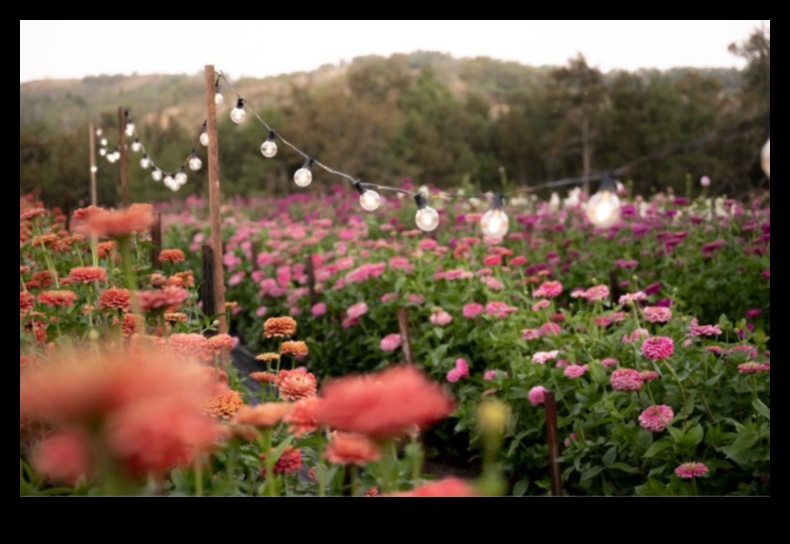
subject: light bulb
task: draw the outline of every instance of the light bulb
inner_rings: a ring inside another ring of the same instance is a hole
[[[240,98],[239,97],[236,107],[231,110],[230,116],[232,121],[238,124],[244,121],[246,117],[246,113],[244,109],[244,99]]]
[[[175,175],[174,180],[180,185],[178,186],[185,184],[187,180],[187,176],[184,170],[183,165]]]
[[[105,156],[107,152],[106,148],[102,147],[100,147],[98,152],[100,156]]]
[[[113,153],[109,153],[106,155],[106,159],[111,163],[112,163],[116,162],[117,158],[116,157],[115,152],[111,152]]]
[[[224,97],[221,92],[221,87],[218,82],[215,86],[215,104],[217,107],[221,107],[224,103]]]
[[[202,132],[199,138],[200,143],[205,146],[208,146],[209,141],[209,137],[207,132]]]
[[[197,171],[201,169],[202,163],[201,159],[198,157],[193,153],[188,162],[189,168],[194,171]]]
[[[101,128],[96,128],[95,130],[95,134],[98,138],[99,137],[102,135],[103,131]]]
[[[423,231],[428,232],[435,230],[439,223],[439,214],[435,209],[429,206],[426,206],[418,210],[415,218],[417,226]]]
[[[159,169],[155,167],[152,172],[151,176],[153,180],[158,182],[163,180],[163,176],[162,171]]]
[[[615,223],[620,218],[620,203],[619,199],[615,193],[608,189],[602,189],[589,200],[586,212],[588,219],[596,226],[603,227],[607,227]]]
[[[491,238],[502,238],[508,233],[509,227],[509,219],[504,210],[495,208],[487,211],[483,216],[481,220],[481,229],[484,235]]]
[[[364,209],[368,211],[373,211],[377,209],[380,205],[381,199],[380,195],[376,191],[368,189],[361,194],[359,198],[360,206]]]
[[[140,164],[141,168],[146,169],[150,168],[151,162],[149,158],[148,158],[147,154],[143,154],[142,158],[140,160]]]
[[[125,131],[127,136],[133,136],[135,132],[135,126],[133,122],[129,121],[126,125]]]
[[[140,152],[142,148],[142,144],[140,143],[139,139],[136,139],[131,145],[131,150],[134,152]]]
[[[100,141],[100,145],[103,146],[107,146],[108,144],[108,140],[106,138],[102,138]]]
[[[90,169],[91,173],[96,173],[98,170],[97,166],[91,166]]]
[[[174,177],[169,174],[164,178],[163,182],[165,184],[164,185],[173,191],[177,191],[180,187],[180,184],[176,181]]]
[[[273,131],[269,131],[267,139],[262,143],[261,148],[261,152],[265,158],[271,158],[275,156],[277,152],[277,146],[275,141],[276,133]]]
[[[297,186],[302,187],[306,187],[310,185],[312,181],[312,174],[311,167],[313,163],[312,159],[308,158],[300,169],[297,170],[294,175],[294,181]]]
[[[766,176],[770,179],[770,136],[762,148],[761,153],[761,166]]]

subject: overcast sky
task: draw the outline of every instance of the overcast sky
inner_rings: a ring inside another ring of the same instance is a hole
[[[770,29],[770,21],[365,21],[30,21],[20,20],[20,82],[49,78],[75,78],[103,74],[198,73],[208,63],[232,75],[260,77],[315,69],[324,64],[336,64],[362,55],[404,53],[420,50],[440,51],[458,57],[486,56],[531,65],[563,65],[580,51],[590,64],[604,71],[615,69],[634,70],[641,67],[664,69],[679,66],[704,67],[744,67],[744,61],[726,50],[730,43],[743,41],[761,24]]]

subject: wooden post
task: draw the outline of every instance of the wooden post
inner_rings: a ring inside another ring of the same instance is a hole
[[[552,496],[562,496],[561,482],[561,478],[558,459],[559,455],[559,450],[557,424],[557,411],[554,393],[550,391],[546,391],[544,395],[548,449],[550,465],[549,463]]]
[[[126,120],[125,109],[121,106],[119,106],[119,128],[120,126],[119,137],[120,165],[120,178],[121,206],[125,208],[128,206],[128,160],[126,149]]]
[[[309,254],[307,258],[305,266],[308,281],[308,285],[309,293],[311,301],[311,305],[314,306],[317,302],[317,294],[315,290],[315,280],[314,267],[313,263],[312,254]]]
[[[200,295],[203,313],[207,316],[215,315],[216,311],[214,292],[215,294],[214,281],[215,276],[214,271],[214,252],[212,248],[209,244],[202,244],[202,272],[203,282],[201,286]]]
[[[95,152],[95,127],[93,123],[89,123],[89,141],[90,155],[89,159],[90,163],[90,183],[91,205],[96,206],[97,204],[97,195],[96,174],[97,170]]]
[[[399,307],[397,311],[398,322],[400,333],[402,337],[402,349],[404,356],[404,362],[408,364],[414,364],[412,349],[410,338],[410,333],[408,321],[408,310],[404,307]]]
[[[205,65],[205,72],[207,123],[208,144],[207,149],[211,240],[214,256],[214,300],[217,310],[222,313],[219,318],[219,333],[228,333],[228,327],[225,315],[225,295],[222,235],[221,230],[220,201],[221,197],[220,186],[218,148],[218,137],[215,100],[216,82],[215,70],[213,65]]]
[[[162,248],[162,234],[161,213],[157,212],[155,216],[156,218],[154,223],[151,228],[151,259],[152,267],[155,271],[161,268],[161,264],[159,260],[159,254]]]

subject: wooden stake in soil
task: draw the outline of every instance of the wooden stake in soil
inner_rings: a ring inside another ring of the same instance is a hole
[[[89,126],[89,150],[90,155],[89,159],[90,163],[90,183],[91,205],[96,206],[97,204],[97,195],[96,174],[97,170],[95,152],[95,128],[92,122]]]
[[[203,312],[206,316],[210,316],[216,314],[215,300],[214,295],[215,291],[214,286],[214,280],[215,276],[214,271],[214,252],[212,248],[209,244],[202,244],[202,272],[203,282],[201,287],[200,296],[202,303],[202,308]]]
[[[308,287],[311,301],[311,305],[314,306],[317,302],[317,294],[315,290],[315,281],[314,266],[313,262],[312,255],[308,255],[306,260],[305,267],[306,272],[308,281]]]
[[[124,208],[128,206],[128,160],[126,146],[126,113],[124,108],[121,105],[118,110],[119,114],[119,123],[120,131],[119,136],[120,166],[120,178],[121,204]]]
[[[554,393],[546,390],[544,397],[549,460],[549,464],[552,494],[554,496],[562,496],[561,482],[561,478],[558,459],[559,455],[559,450],[557,426],[557,411]]]
[[[414,364],[412,349],[410,338],[410,333],[408,321],[408,312],[406,308],[400,307],[397,311],[398,322],[400,333],[402,337],[402,349],[404,357],[404,362],[408,364]]]
[[[219,333],[228,333],[228,327],[225,315],[225,291],[223,261],[223,249],[221,229],[220,204],[221,200],[218,149],[218,137],[215,100],[216,84],[214,65],[205,65],[205,71],[207,126],[208,144],[207,148],[210,220],[211,230],[211,243],[214,255],[214,268],[213,272],[214,292],[214,301],[217,311],[222,313],[219,317]]]
[[[159,259],[159,255],[162,247],[162,234],[161,213],[157,212],[155,222],[151,228],[151,261],[153,269],[157,270],[161,268],[161,264]]]

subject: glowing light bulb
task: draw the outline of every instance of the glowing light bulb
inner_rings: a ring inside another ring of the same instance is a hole
[[[302,187],[306,187],[310,185],[312,181],[312,174],[311,167],[313,163],[313,160],[308,158],[305,162],[303,166],[295,172],[294,177],[294,181],[297,186]]]
[[[359,201],[362,208],[368,211],[373,211],[379,208],[381,202],[381,198],[379,194],[375,191],[370,189],[366,189],[364,193],[360,194]]]
[[[189,168],[193,171],[198,171],[202,167],[202,163],[201,159],[197,156],[195,152],[193,151],[190,157],[188,162]]]
[[[174,179],[176,183],[180,186],[186,183],[187,181],[187,175],[184,170],[184,169],[183,165],[175,175]]]
[[[106,148],[102,147],[100,147],[98,152],[100,156],[105,156],[107,152]]]
[[[131,121],[129,121],[126,125],[125,132],[127,136],[133,136],[135,132],[135,124]]]
[[[770,180],[770,136],[762,148],[761,153],[761,167],[766,175]]]
[[[90,169],[91,173],[96,173],[98,171],[98,167],[96,166],[91,166]]]
[[[96,128],[95,130],[95,134],[98,138],[99,137],[103,134],[103,130],[100,128]]]
[[[200,143],[205,146],[208,146],[209,141],[209,137],[207,132],[203,132],[200,136],[199,139]]]
[[[615,223],[620,218],[620,202],[618,197],[612,190],[606,189],[602,189],[589,200],[586,212],[588,219],[595,225],[601,227],[607,227]]]
[[[106,138],[102,138],[100,141],[100,145],[106,147],[108,144],[108,140]]]
[[[151,175],[152,179],[157,182],[162,181],[163,177],[163,174],[161,170],[155,167],[154,168]]]
[[[230,116],[232,121],[236,123],[241,123],[245,120],[246,116],[246,112],[244,109],[244,99],[240,98],[239,97],[236,107],[231,110]]]
[[[143,154],[142,158],[140,160],[140,164],[141,168],[146,169],[150,168],[151,162],[149,158],[148,158],[147,154]]]
[[[271,158],[275,156],[277,152],[277,146],[275,141],[276,133],[273,131],[269,131],[267,139],[262,143],[261,148],[261,152],[265,158]]]
[[[109,153],[106,155],[106,159],[111,163],[115,163],[117,159],[114,151],[113,153]]]
[[[221,92],[221,86],[217,83],[215,87],[215,94],[214,101],[215,99],[215,104],[217,107],[221,107],[224,103],[224,97]]]
[[[418,208],[415,218],[417,226],[423,231],[428,232],[435,230],[439,223],[439,214],[435,209],[427,205],[427,198],[424,192],[420,192],[413,196]]]
[[[131,145],[131,150],[134,152],[140,152],[142,149],[142,145],[139,140],[140,139],[135,139],[135,140]]]
[[[163,183],[165,184],[164,185],[173,191],[177,191],[180,187],[181,185],[176,181],[174,177],[169,174],[164,178]]]
[[[493,238],[503,238],[507,233],[509,229],[509,219],[503,208],[504,204],[504,197],[501,193],[494,196],[492,207],[485,213],[481,219],[481,230],[485,236]]]

